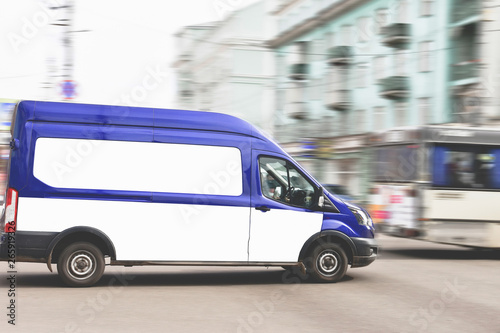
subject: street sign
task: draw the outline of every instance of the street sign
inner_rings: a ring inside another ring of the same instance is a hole
[[[76,97],[76,87],[77,85],[75,81],[71,80],[64,80],[61,84],[61,92],[65,100],[66,99],[72,99]]]

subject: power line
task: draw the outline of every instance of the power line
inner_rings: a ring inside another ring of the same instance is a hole
[[[269,49],[267,50],[249,50],[256,52],[268,52],[280,54],[289,54],[317,56],[326,56],[330,54],[326,53],[321,53],[303,52],[281,51],[278,52],[273,49]],[[227,46],[232,43],[217,42],[206,39],[202,39],[189,36],[181,36],[180,38],[187,39],[203,43],[216,45],[221,46]],[[368,57],[385,56],[392,55],[395,53],[358,53],[351,56],[358,56],[362,57],[366,56]],[[431,35],[447,30],[451,27],[444,27],[435,29],[426,35]],[[434,50],[428,51],[406,51],[405,54],[414,54],[433,51]],[[347,45],[343,45],[338,42],[336,46],[350,46],[354,48],[356,46]],[[427,42],[430,40],[423,40],[423,42]],[[265,47],[264,42],[261,46]],[[378,36],[379,34],[373,35]],[[440,51],[439,50],[434,51]]]
[[[303,89],[318,88],[326,86],[333,86],[337,85],[341,83],[346,83],[346,87],[352,84],[358,80],[368,75],[369,74],[361,74],[357,76],[352,75],[345,80],[341,79],[337,81],[331,81],[329,82],[311,85],[304,85],[299,88],[295,87],[274,87],[277,91],[281,90],[283,91],[287,91],[295,89]],[[240,100],[235,103],[231,103],[214,105],[210,105],[211,109],[221,108],[231,106],[241,105],[254,99],[261,93],[256,93],[242,100]],[[378,74],[385,72],[388,68],[381,68],[375,71],[372,71],[372,75],[375,76]],[[452,48],[444,48],[433,50],[436,51],[443,51],[455,49],[456,47]],[[406,63],[406,65],[410,65],[414,63],[420,59],[416,58]],[[285,84],[296,83],[299,81],[287,81],[285,82],[279,82]],[[329,78],[330,73],[326,73],[321,79]],[[378,85],[376,82],[372,85]],[[364,89],[363,87],[358,89]],[[340,90],[339,88],[334,90]]]
[[[9,79],[15,79],[19,78],[30,77],[44,74],[42,73],[33,73],[35,74],[18,75],[12,76],[0,77],[0,80]]]
[[[340,83],[346,83],[346,86],[352,84],[356,79],[356,81],[368,75],[364,73],[357,76],[353,76],[351,75],[345,80],[340,79],[337,81],[323,83],[310,85],[303,85],[301,89],[317,88],[330,85],[334,86]],[[404,50],[401,54],[405,55],[422,54],[426,54],[431,55],[440,52],[453,50],[458,48],[458,46],[453,47],[447,47],[431,50],[414,50],[416,51]],[[269,52],[281,54],[295,54],[315,56],[327,56],[328,53],[297,52],[283,51],[277,52],[273,49],[265,50],[249,50],[256,52]],[[352,58],[359,57],[380,57],[395,56],[399,53],[392,52],[390,53],[364,53],[352,54]],[[221,46],[226,46],[231,43],[216,42],[205,39],[201,39],[188,36],[181,36],[181,38],[187,39],[199,42]],[[426,34],[427,36],[439,33],[439,32],[446,31],[451,27],[440,27]],[[228,103],[226,104],[212,105],[211,108],[217,108],[236,105],[233,103]],[[236,104],[245,103],[258,95],[259,94],[255,94],[246,99],[238,101]],[[292,89],[298,89],[294,87],[276,87],[277,90],[282,90],[286,91]],[[405,62],[405,66],[420,60],[420,58],[414,58],[410,61]],[[376,74],[385,71],[385,67],[376,71],[372,71],[372,75],[376,76]],[[332,74],[326,73],[321,79],[325,79]],[[432,42],[432,40],[422,40],[422,42]],[[293,81],[288,81],[286,82],[280,82],[285,84]],[[377,83],[372,84],[377,86]]]
[[[297,55],[318,56],[328,56],[330,53],[319,53],[303,52],[281,51],[277,52],[274,50],[270,49],[268,50],[249,50],[247,51],[258,52],[276,53],[277,55],[282,54],[293,54]],[[371,57],[390,56],[396,53],[358,53],[356,54],[352,54],[352,57]],[[422,53],[437,52],[443,50],[441,49],[421,51],[410,51],[403,49],[398,49],[404,51],[404,54],[415,54]],[[201,42],[205,43],[209,43],[221,46],[227,46],[229,43],[223,43],[213,42],[205,40],[195,39],[191,39]],[[349,46],[347,45],[337,45],[340,46]],[[422,42],[429,42],[426,40]],[[187,38],[189,37],[184,37]]]

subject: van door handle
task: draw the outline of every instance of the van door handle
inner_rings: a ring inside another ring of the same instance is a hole
[[[265,206],[258,206],[254,208],[257,210],[261,210],[259,211],[266,212],[271,210],[271,209]]]

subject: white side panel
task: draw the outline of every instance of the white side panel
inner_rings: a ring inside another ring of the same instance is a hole
[[[297,262],[301,250],[306,241],[314,234],[320,232],[323,220],[323,213],[303,212],[290,210],[276,209],[272,209],[267,212],[263,212],[255,210],[250,211],[252,215],[249,254],[249,261],[264,262]]]
[[[189,261],[247,261],[248,255],[247,251],[250,211],[248,207],[237,207],[151,203],[64,199],[19,198],[18,231],[38,231],[59,232],[75,226],[89,226],[100,230],[108,236],[114,244],[118,260],[152,260]]]
[[[500,221],[500,192],[488,191],[467,191],[445,190],[424,190],[424,217],[428,219],[476,220],[491,221]]]
[[[222,195],[241,196],[243,180],[242,173],[241,154],[238,148],[196,145],[161,143],[48,138],[40,138],[36,141],[34,164],[34,176],[47,185],[58,188],[91,189],[160,192]]]
[[[424,230],[423,239],[429,241],[454,244],[461,245],[483,247],[488,247],[490,243],[491,227],[493,227],[493,223],[472,222],[474,223],[462,222],[426,222],[423,228]]]
[[[446,190],[425,190],[423,194],[424,206],[424,217],[429,220],[445,220],[443,221],[429,221],[424,223],[424,239],[432,241],[479,247],[500,247],[500,207],[498,203],[500,198],[500,192],[490,191],[468,191]]]

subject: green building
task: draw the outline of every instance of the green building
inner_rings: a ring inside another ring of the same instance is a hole
[[[496,22],[497,10],[478,0],[301,0],[275,1],[271,11],[277,21],[277,33],[268,43],[274,51],[277,64],[275,136],[284,147],[322,182],[345,185],[356,197],[364,198],[369,188],[370,172],[369,151],[366,147],[367,134],[399,127],[459,122],[478,125],[498,118],[494,81],[485,87],[483,76],[499,72],[493,60],[497,54],[496,47],[483,41],[499,36],[487,32]]]

